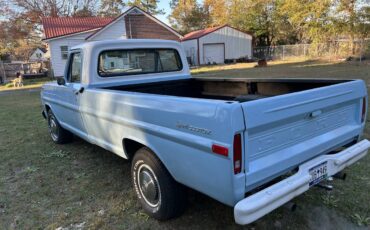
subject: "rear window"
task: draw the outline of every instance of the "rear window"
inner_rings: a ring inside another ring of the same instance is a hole
[[[167,72],[178,71],[182,70],[182,65],[181,60],[177,51],[173,49],[132,49],[128,50],[109,50],[101,52],[99,56],[98,72],[101,77],[110,77],[126,75],[142,74]]]

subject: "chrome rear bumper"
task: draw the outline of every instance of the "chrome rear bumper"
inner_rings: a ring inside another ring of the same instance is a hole
[[[309,171],[311,168],[322,163],[327,162],[327,172],[329,177],[339,172],[348,166],[354,163],[366,155],[368,150],[370,147],[370,142],[366,139],[338,153],[329,155],[323,155],[313,159],[300,165],[297,173],[279,182],[256,193],[238,202],[234,208],[234,217],[237,224],[248,224],[258,219],[284,204],[295,197],[301,194],[309,189],[309,182],[311,178]]]

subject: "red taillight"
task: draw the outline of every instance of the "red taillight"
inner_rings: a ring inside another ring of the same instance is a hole
[[[366,115],[366,111],[367,107],[366,99],[365,96],[362,100],[362,104],[361,119],[362,124],[365,120],[367,118],[365,117]]]
[[[234,174],[237,174],[241,172],[242,164],[242,147],[241,138],[241,134],[236,134],[234,137],[233,146],[234,152],[233,156],[234,170]]]
[[[226,147],[215,144],[213,144],[212,147],[212,151],[217,154],[223,155],[224,156],[228,156],[228,148],[226,148]]]

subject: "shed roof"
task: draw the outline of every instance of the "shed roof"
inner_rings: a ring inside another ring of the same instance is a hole
[[[225,26],[216,26],[218,27],[213,27],[200,30],[193,31],[185,35],[184,36],[182,40],[183,41],[187,40],[196,39],[202,37],[219,29]]]
[[[193,31],[183,36],[182,42],[183,41],[195,39],[197,39],[211,33],[216,31],[225,27],[229,27],[233,29],[249,35],[252,36],[251,34],[240,30],[228,25],[221,25],[223,26],[212,27],[200,30]]]

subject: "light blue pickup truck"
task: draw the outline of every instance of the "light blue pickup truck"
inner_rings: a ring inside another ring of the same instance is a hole
[[[91,42],[72,48],[64,77],[43,86],[41,93],[44,116],[47,120],[52,140],[59,144],[71,141],[74,135],[132,161],[131,171],[134,190],[144,210],[152,217],[163,220],[178,216],[184,211],[186,204],[186,187],[192,188],[234,208],[235,221],[239,224],[251,223],[326,179],[337,174],[366,155],[370,142],[361,138],[366,121],[367,93],[364,81],[358,80],[261,79],[233,79],[227,76],[222,79],[192,78],[181,44],[172,41],[156,40],[114,40],[116,41]]]

